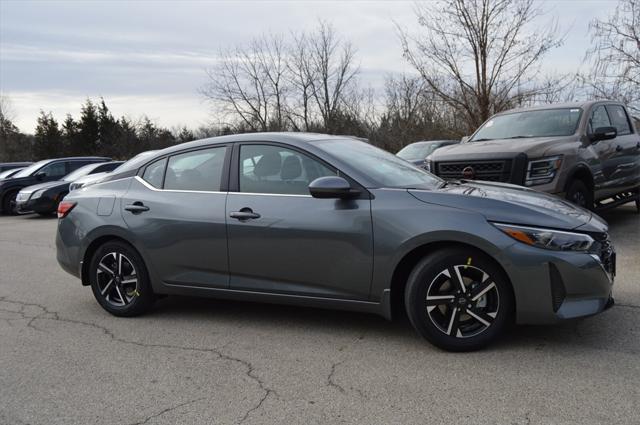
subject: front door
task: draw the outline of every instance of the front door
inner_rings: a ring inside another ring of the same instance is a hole
[[[340,200],[312,198],[308,190],[308,184],[319,176],[336,175],[337,171],[317,159],[297,150],[279,145],[259,144],[243,144],[239,146],[238,169],[238,192],[229,192],[226,211],[228,227],[230,287],[237,290],[264,291],[311,296],[347,298],[364,300],[368,298],[372,272],[372,226],[369,199]]]
[[[228,268],[225,211],[226,192],[220,191],[227,146],[216,146],[172,155],[158,160],[148,165],[140,176],[135,177],[128,191],[123,197],[121,206],[123,218],[136,238],[135,244],[146,254],[145,259],[158,278],[167,284],[222,288],[228,288]]]

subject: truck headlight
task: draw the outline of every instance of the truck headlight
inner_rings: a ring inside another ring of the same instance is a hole
[[[529,161],[527,167],[525,183],[526,186],[532,186],[550,183],[555,177],[558,170],[559,170],[562,163],[562,156],[554,156],[541,159]]]
[[[541,248],[562,251],[572,251],[587,252],[591,248],[595,241],[592,237],[586,234],[555,230],[496,223],[491,223],[496,227],[503,232],[513,238],[525,244]]]

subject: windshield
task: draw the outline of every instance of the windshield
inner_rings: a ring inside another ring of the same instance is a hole
[[[36,171],[49,162],[51,161],[49,160],[44,160],[37,162],[25,168],[19,172],[14,175],[13,178],[27,177],[29,176]]]
[[[436,149],[441,146],[442,143],[434,142],[432,143],[414,143],[406,146],[397,153],[397,156],[403,159],[408,160],[413,160],[424,159],[432,153]]]
[[[374,181],[381,187],[405,188],[420,187],[436,187],[443,183],[441,179],[403,160],[388,152],[363,142],[354,139],[336,140],[332,139],[315,142],[318,147],[342,161],[350,165]]]
[[[68,182],[72,182],[83,176],[90,174],[97,166],[101,165],[101,163],[92,163],[94,164],[89,164],[81,167],[64,177],[62,180]]]
[[[493,117],[480,128],[469,142],[502,139],[513,139],[537,137],[547,137],[568,136],[574,134],[577,129],[582,111],[580,108],[563,108],[559,109],[550,109],[512,113]]]

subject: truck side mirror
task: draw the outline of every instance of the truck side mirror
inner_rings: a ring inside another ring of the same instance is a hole
[[[607,126],[603,127],[597,127],[590,137],[593,143],[598,141],[613,139],[617,137],[617,128],[611,126]]]

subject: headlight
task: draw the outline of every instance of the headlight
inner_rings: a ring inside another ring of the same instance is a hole
[[[426,171],[433,172],[432,169],[432,161],[428,159],[425,159],[425,161],[423,165],[423,167]]]
[[[36,199],[41,197],[44,192],[44,190],[38,190],[33,193],[29,199]]]
[[[542,159],[530,161],[528,162],[526,175],[525,186],[531,186],[550,183],[554,178],[562,163],[562,156],[555,156]]]
[[[554,230],[520,226],[506,224],[492,223],[501,231],[513,238],[528,245],[535,246],[541,248],[562,251],[577,251],[584,252],[589,250],[594,243],[594,239],[590,236],[585,234]]]

